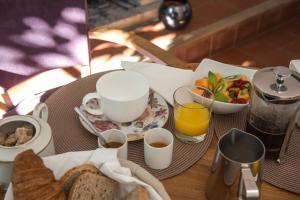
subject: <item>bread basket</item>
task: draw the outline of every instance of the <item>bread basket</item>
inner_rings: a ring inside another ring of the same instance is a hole
[[[164,187],[160,181],[144,169],[138,165],[132,162],[127,160],[119,159],[120,165],[123,167],[129,168],[131,172],[132,176],[133,176],[147,184],[153,187],[154,190],[161,196],[163,200],[170,200],[170,198]],[[55,167],[58,167],[59,169],[60,170],[56,171],[52,168],[53,172],[58,176],[57,179],[58,180],[60,176],[64,174],[67,169],[63,170],[63,166],[59,164],[65,163],[61,161],[63,160],[54,160],[58,162],[56,162]],[[13,200],[12,185],[11,183],[9,186],[4,200]],[[74,161],[79,165],[74,165],[76,166],[80,165],[81,161],[86,158],[83,154],[79,154],[75,152],[71,152],[71,154],[75,154],[80,157],[79,161]],[[51,167],[49,167],[49,163],[53,163],[53,160],[48,161],[50,160],[46,161],[46,163],[51,170]],[[68,157],[69,156],[64,156],[64,158]],[[70,165],[74,166],[73,163]],[[45,164],[45,160],[44,158],[44,162]]]
[[[120,164],[124,167],[126,167],[130,169],[132,174],[142,181],[152,186],[159,194],[164,200],[171,200],[162,183],[156,178],[143,168],[137,164],[128,160],[124,160],[120,159]]]

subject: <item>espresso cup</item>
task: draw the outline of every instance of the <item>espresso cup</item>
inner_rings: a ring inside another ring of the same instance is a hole
[[[171,163],[172,162],[173,146],[174,139],[172,133],[169,131],[165,129],[161,128],[155,128],[146,132],[144,136],[144,156],[145,162],[150,168],[155,169],[164,169],[168,167]]]
[[[92,114],[100,115],[103,114],[113,121],[120,122],[128,122],[132,121],[136,119],[144,112],[146,108],[148,103],[149,93],[149,84],[146,78],[140,74],[136,72],[128,71],[115,71],[106,74],[100,77],[96,84],[96,93],[90,93],[85,96],[82,103],[86,110]],[[91,107],[87,106],[89,101],[96,98],[99,102],[99,107]]]
[[[117,149],[117,157],[123,159],[127,160],[128,148],[128,144],[127,135],[123,132],[119,130],[115,129],[111,129],[101,133],[104,138],[106,142],[109,146],[106,146],[101,143],[101,140],[99,136],[98,139],[98,146],[101,148],[108,148]]]

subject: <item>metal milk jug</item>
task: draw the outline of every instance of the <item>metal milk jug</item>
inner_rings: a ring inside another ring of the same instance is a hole
[[[265,153],[265,148],[260,139],[253,135],[237,129],[231,129],[230,131],[221,137],[218,143],[218,147],[211,167],[211,173],[207,183],[206,195],[209,200],[222,200],[259,199],[261,195],[260,193],[261,179]]]

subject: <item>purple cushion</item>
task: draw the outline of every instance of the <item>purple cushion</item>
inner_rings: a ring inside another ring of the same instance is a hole
[[[89,65],[89,55],[87,31],[86,21],[85,4],[85,0],[0,0],[0,75],[1,79],[0,85],[6,89],[20,80],[45,70],[61,67],[67,67],[77,65]]]

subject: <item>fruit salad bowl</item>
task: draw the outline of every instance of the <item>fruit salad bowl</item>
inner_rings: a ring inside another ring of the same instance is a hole
[[[251,81],[256,70],[252,69],[239,67],[222,63],[208,59],[204,59],[200,64],[194,74],[193,81],[193,85],[208,88],[213,91],[215,100],[212,109],[214,113],[219,114],[228,114],[235,113],[239,112],[248,107],[250,98],[251,85]],[[192,91],[195,101],[200,100],[203,102],[203,96],[198,94],[202,91],[198,91]],[[206,102],[210,102],[212,100],[207,100]]]

